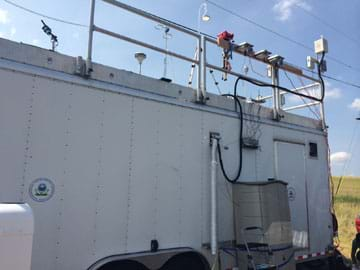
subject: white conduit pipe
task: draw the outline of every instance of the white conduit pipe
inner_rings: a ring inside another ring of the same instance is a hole
[[[212,255],[216,255],[217,253],[217,193],[216,182],[217,166],[216,155],[217,151],[218,141],[215,137],[211,139],[212,144],[211,153],[211,251]]]

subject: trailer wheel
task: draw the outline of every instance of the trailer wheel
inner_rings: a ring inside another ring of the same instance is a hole
[[[147,267],[140,263],[132,260],[123,260],[119,261],[116,261],[108,263],[104,265],[97,269],[98,270],[149,270]]]
[[[178,254],[169,259],[159,270],[185,270],[183,269],[190,270],[209,270],[210,268],[208,263],[205,258],[202,257],[202,256],[195,252],[187,252],[179,254]]]
[[[330,269],[329,266],[327,259],[319,259],[321,260],[316,260],[304,263],[298,264],[296,267],[297,270],[328,270]]]

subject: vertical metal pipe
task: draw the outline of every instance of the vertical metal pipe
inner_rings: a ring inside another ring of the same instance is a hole
[[[324,102],[322,102],[324,101],[320,102],[320,114],[322,127],[323,131],[326,131],[327,129],[325,118],[325,113]]]
[[[89,27],[88,44],[88,48],[86,64],[86,74],[89,76],[92,70],[92,52],[93,42],[94,24],[95,5],[96,0],[90,0],[90,18]]]
[[[199,62],[197,69],[197,81],[196,98],[196,103],[200,103],[201,101],[201,84],[202,86],[201,79],[201,65],[202,67],[201,60],[202,62],[201,55],[201,40],[200,36],[199,36],[197,48],[197,59]]]
[[[273,87],[273,116],[274,120],[279,120],[280,99],[280,93],[278,87]],[[279,76],[278,67],[277,69],[276,65],[272,65],[271,68],[272,84],[276,86],[280,85],[279,84]]]
[[[218,141],[215,137],[211,139],[212,144],[211,153],[211,251],[212,255],[216,255],[217,251],[217,194],[216,181],[217,169],[216,152],[218,145]]]
[[[205,103],[206,99],[206,40],[204,35],[201,35],[200,38],[200,51],[199,49],[200,57],[200,64],[199,62],[200,68],[200,87],[201,95],[200,102],[201,102]]]

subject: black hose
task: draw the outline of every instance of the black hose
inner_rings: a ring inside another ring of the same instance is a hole
[[[222,158],[221,146],[220,145],[220,139],[218,142],[217,149],[219,157],[220,166],[225,179],[229,182],[233,184],[237,182],[240,177],[242,169],[242,161],[243,155],[242,151],[243,143],[243,112],[241,103],[237,95],[237,91],[238,81],[242,80],[246,81],[261,87],[270,87],[274,88],[275,87],[279,89],[302,97],[311,99],[319,102],[323,102],[325,95],[325,86],[323,78],[322,79],[321,68],[325,55],[323,51],[321,59],[318,66],[318,73],[321,83],[321,96],[322,97],[318,98],[300,93],[281,86],[277,86],[272,84],[265,83],[255,79],[251,79],[243,75],[239,75],[234,85],[234,90],[233,94],[227,94],[221,95],[227,97],[232,97],[235,102],[235,111],[237,111],[237,104],[239,107],[239,118],[240,122],[239,139],[239,164],[237,174],[233,179],[229,177],[225,170],[224,165]]]
[[[323,101],[325,97],[325,85],[324,81],[322,77],[322,73],[321,70],[323,63],[325,55],[325,52],[323,52],[321,58],[321,59],[318,65],[318,75],[320,79],[321,83],[321,95],[320,102],[324,102]]]
[[[220,139],[218,142],[217,148],[221,170],[224,176],[227,181],[233,184],[237,182],[240,177],[242,169],[242,159],[243,153],[242,155],[243,139],[243,113],[242,106],[240,102],[238,97],[236,95],[228,94],[227,94],[222,95],[222,96],[235,98],[234,99],[235,103],[239,106],[239,118],[240,122],[239,139],[239,164],[237,173],[235,177],[234,178],[230,178],[226,172],[224,166],[223,160],[222,159],[222,155],[220,143]],[[237,87],[237,82],[238,82],[240,78],[239,77],[235,84],[234,89],[234,93],[236,93]]]
[[[318,67],[318,74],[320,79],[321,89],[321,97],[319,98],[309,95],[304,94],[287,88],[285,87],[279,86],[272,84],[263,82],[256,79],[251,78],[241,75],[239,75],[237,79],[235,84],[234,95],[238,94],[236,92],[237,84],[240,79],[248,82],[252,84],[256,85],[260,87],[267,87],[276,88],[295,95],[310,99],[315,101],[322,102],[324,102],[323,101],[325,97],[325,86],[323,78],[322,79],[321,68],[325,55],[325,53],[323,53],[320,61]]]

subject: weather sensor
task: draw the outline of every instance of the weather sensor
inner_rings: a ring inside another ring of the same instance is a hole
[[[58,40],[57,36],[53,34],[51,28],[47,25],[46,24],[42,19],[41,21],[43,25],[42,29],[46,35],[50,36],[52,45],[52,51],[55,51],[55,49],[58,45]]]
[[[314,43],[315,53],[317,54],[328,53],[328,43],[326,39],[325,39],[322,35],[320,39],[315,41]]]
[[[253,45],[247,42],[243,42],[238,45],[237,52],[238,50],[240,54],[241,53],[247,55],[253,54]]]

